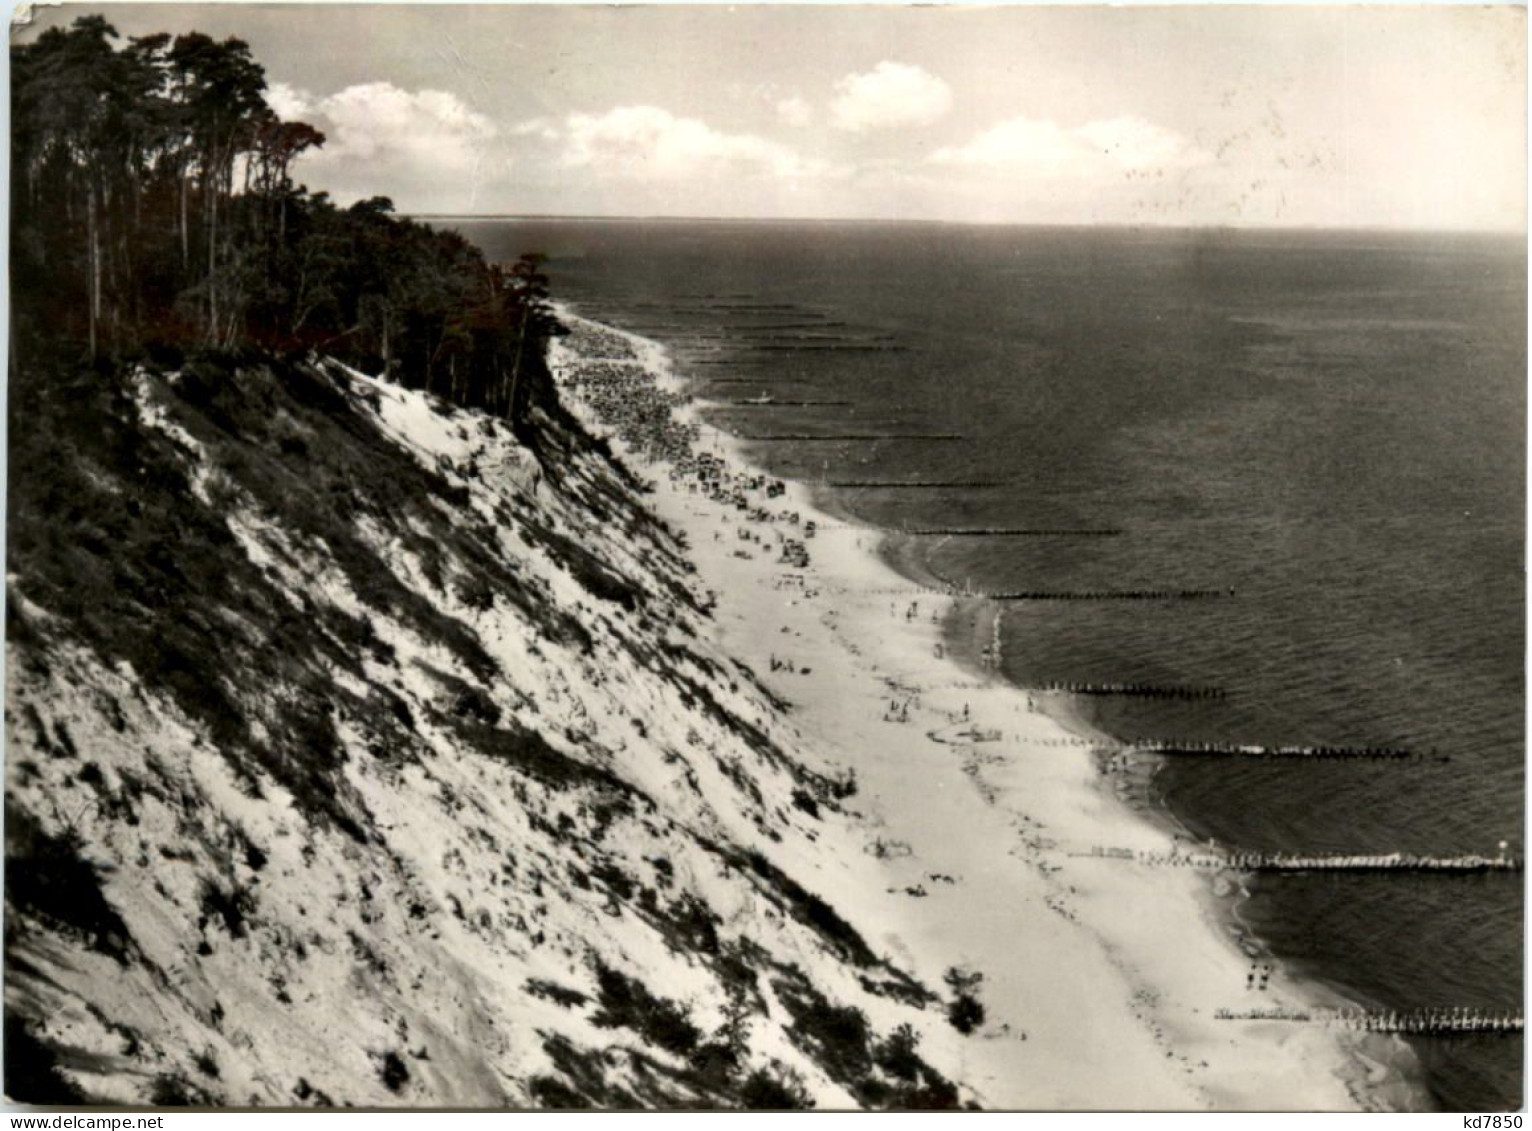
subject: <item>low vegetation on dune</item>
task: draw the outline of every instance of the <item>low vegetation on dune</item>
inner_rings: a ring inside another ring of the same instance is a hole
[[[846,821],[839,778],[800,762],[770,736],[783,710],[707,646],[690,568],[599,447],[543,413],[538,427],[561,431],[555,474],[501,422],[314,361],[210,354],[184,366],[21,374],[11,405],[16,467],[50,466],[49,476],[13,474],[9,562],[8,1019],[19,1036],[7,1088],[18,1099],[65,1095],[159,1103],[479,1103],[525,1105],[805,1106],[839,1086],[845,1103],[943,1107],[957,1100],[935,1069],[885,1070],[867,999],[891,1017],[939,1014],[936,997],[877,953],[852,923],[789,871],[826,822]]]
[[[122,41],[97,17],[15,49],[17,204],[7,549],[6,1093],[29,1103],[582,1107],[953,1107],[970,1099],[921,1055],[921,1035],[949,1033],[939,998],[827,895],[852,881],[829,845],[854,843],[845,773],[787,745],[788,707],[708,642],[710,605],[675,534],[646,507],[641,481],[562,407],[542,353],[555,325],[535,258],[496,268],[459,238],[393,217],[382,200],[343,209],[289,180],[291,157],[324,139],[271,113],[246,45],[191,35]]]

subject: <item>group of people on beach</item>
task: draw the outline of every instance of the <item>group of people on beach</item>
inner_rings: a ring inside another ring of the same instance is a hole
[[[583,360],[566,375],[567,383],[629,447],[646,459],[657,461],[672,461],[689,454],[700,436],[700,428],[694,422],[677,419],[674,409],[684,402],[684,396],[657,388],[648,370],[629,348],[628,356]],[[582,332],[581,347],[586,347]]]
[[[1274,968],[1269,964],[1253,963],[1251,968],[1247,975],[1247,980],[1246,984],[1247,990],[1253,990],[1264,991],[1268,989],[1269,981]]]
[[[733,508],[744,520],[737,537],[766,546],[762,532],[779,524],[803,529],[800,538],[778,533],[779,564],[805,570],[810,562],[806,542],[816,531],[812,520],[804,524],[798,511],[773,510],[756,502],[762,496],[768,501],[780,499],[787,493],[785,482],[759,473],[737,471],[721,455],[698,448],[702,433],[699,423],[682,418],[676,410],[688,401],[686,395],[661,389],[627,338],[588,324],[580,324],[570,336],[568,347],[579,360],[564,373],[564,381],[627,446],[643,459],[667,465],[670,481],[692,493]]]

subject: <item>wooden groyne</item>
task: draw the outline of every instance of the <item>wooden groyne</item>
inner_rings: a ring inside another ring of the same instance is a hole
[[[908,347],[895,344],[871,344],[855,343],[839,344],[817,343],[791,344],[781,343],[751,344],[750,349],[761,352],[833,352],[856,353],[899,353],[908,352]]]
[[[1295,1010],[1274,1007],[1267,1009],[1243,1010],[1218,1009],[1213,1016],[1220,1020],[1270,1021],[1323,1024],[1357,1031],[1445,1037],[1478,1034],[1521,1034],[1524,1030],[1524,1018],[1514,1011],[1490,1011],[1463,1007],[1404,1010],[1366,1010],[1358,1008]]]
[[[813,407],[837,407],[852,406],[854,402],[842,400],[737,400],[718,403],[731,408],[790,408]]]
[[[1048,747],[1071,747],[1117,754],[1162,754],[1172,756],[1250,758],[1258,759],[1365,760],[1445,764],[1451,761],[1450,756],[1434,749],[1425,751],[1377,747],[1300,746],[1272,746],[1190,742],[1181,740],[1141,739],[1120,741],[1074,736],[1029,739],[1030,744]],[[942,684],[943,688],[968,686],[960,683]]]
[[[840,442],[896,440],[907,441],[956,441],[966,439],[964,435],[956,433],[857,433],[835,434],[775,433],[750,435],[741,434],[740,438],[749,441],[782,442]]]
[[[1452,875],[1522,872],[1523,860],[1503,853],[1495,856],[1472,854],[1437,856],[1401,853],[1381,854],[1322,854],[1312,855],[1242,851],[1228,852],[1152,852],[1096,847],[1088,855],[1092,857],[1129,860],[1148,866],[1189,868],[1214,871],[1231,870],[1255,873],[1303,873],[1326,872],[1366,873],[1426,873]]]
[[[1037,692],[1064,692],[1079,695],[1120,696],[1183,700],[1223,699],[1228,696],[1224,689],[1208,686],[1160,685],[1129,683],[1105,683],[1054,681],[1028,689]]]
[[[716,376],[703,375],[695,379],[711,388],[717,386],[747,386],[758,389],[765,387],[778,388],[795,385],[813,387],[810,381],[800,378],[765,376],[738,377],[730,376]],[[686,361],[685,367],[723,365],[731,363],[704,359]]]
[[[747,331],[753,336],[769,336],[772,331],[812,331],[842,329],[849,328],[850,324],[841,320],[825,320],[823,321],[806,321],[760,325],[751,323],[725,324],[723,328],[729,331]]]
[[[772,385],[809,384],[808,379],[773,375],[756,375],[745,377],[724,376],[702,378],[710,385],[733,385],[748,384],[757,386],[764,385]],[[700,366],[737,366],[737,360],[726,358],[690,358],[685,361],[685,367]]]
[[[1522,870],[1522,860],[1502,855],[1491,857],[1474,854],[1451,856],[1433,856],[1397,853],[1382,855],[1328,855],[1306,856],[1282,854],[1236,853],[1229,857],[1232,866],[1248,871],[1289,873],[1327,871],[1368,872],[1404,872],[1461,874],[1495,872],[1517,873]]]
[[[1382,746],[1286,745],[1273,746],[1174,740],[1143,740],[1125,742],[1118,748],[1176,757],[1228,757],[1232,758],[1334,760],[1419,761],[1448,762],[1451,758],[1434,750],[1429,752]]]
[[[1235,589],[1185,589],[1173,590],[1165,589],[1056,591],[1026,591],[983,594],[990,600],[1003,601],[1149,601],[1226,599],[1234,597]]]
[[[929,527],[902,530],[898,533],[925,536],[1003,537],[1120,537],[1124,532],[1119,529],[1087,529],[987,527]]]
[[[994,481],[901,481],[879,480],[847,480],[845,481],[826,481],[819,485],[833,488],[852,489],[982,489],[1003,487],[1011,484]]]
[[[986,592],[963,585],[950,583],[942,586],[925,586],[913,585],[896,587],[856,589],[856,593],[865,595],[924,596],[1003,602],[1010,601],[1160,601],[1228,598],[1233,596],[1234,590],[1206,591],[1088,591]],[[1035,687],[1030,690],[1070,690],[1088,694],[1088,687],[1118,688],[1132,685],[1055,684],[1047,687]]]
[[[1124,861],[1152,867],[1174,867],[1216,872],[1230,870],[1257,873],[1299,873],[1322,872],[1371,873],[1387,872],[1456,875],[1494,873],[1515,874],[1523,870],[1523,859],[1502,852],[1494,856],[1475,854],[1436,856],[1399,853],[1385,854],[1332,854],[1306,855],[1287,853],[1196,851],[1187,852],[1176,849],[1166,852],[1130,849],[1097,845],[1088,852],[1072,852],[1074,857]]]

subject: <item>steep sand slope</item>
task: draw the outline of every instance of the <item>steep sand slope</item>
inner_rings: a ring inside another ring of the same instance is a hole
[[[329,365],[252,362],[25,390],[30,418],[54,461],[13,495],[7,702],[7,1023],[12,1097],[162,1103],[550,1106],[951,1106],[971,1097],[949,1083],[966,1043],[946,1022],[935,942],[914,971],[868,920],[848,922],[835,900],[884,881],[836,766],[794,742],[782,705],[720,646],[676,536],[645,509],[630,479],[585,438],[544,417],[541,463],[499,422]]]

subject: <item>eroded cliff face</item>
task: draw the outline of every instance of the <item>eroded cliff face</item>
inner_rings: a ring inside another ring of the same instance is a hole
[[[786,742],[786,708],[707,640],[707,603],[676,537],[644,508],[641,485],[551,403],[532,415],[535,452],[499,421],[317,361],[246,360],[13,382],[7,657],[6,931],[7,1093],[16,1100],[156,1103],[552,1106],[953,1106],[965,1097],[918,1052],[915,1032],[941,1013],[931,991],[869,947],[855,923],[816,894],[816,879],[858,852],[848,778]]]

